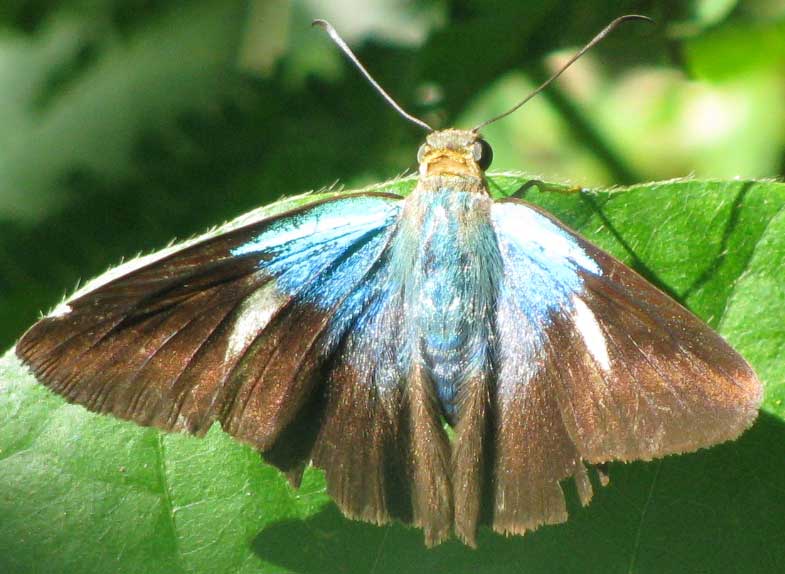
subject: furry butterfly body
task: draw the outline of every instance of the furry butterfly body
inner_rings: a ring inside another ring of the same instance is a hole
[[[296,485],[309,462],[324,470],[329,492],[345,515],[379,524],[395,519],[422,527],[428,544],[436,544],[454,533],[473,545],[478,525],[487,524],[501,533],[518,533],[567,519],[562,482],[572,477],[585,504],[593,491],[585,466],[615,460],[648,459],[697,449],[735,438],[754,421],[762,396],[761,385],[745,361],[702,322],[628,268],[535,207],[517,199],[492,201],[483,174],[481,140],[475,132],[447,130],[430,134],[421,154],[420,183],[407,198],[385,193],[344,194],[263,219],[170,252],[88,288],[30,329],[17,345],[17,353],[46,386],[89,409],[165,429],[203,434],[217,420],[228,433],[257,449]]]

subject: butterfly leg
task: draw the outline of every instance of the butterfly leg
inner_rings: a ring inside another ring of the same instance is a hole
[[[533,187],[537,187],[538,190],[542,192],[552,192],[564,194],[577,193],[584,191],[584,188],[580,186],[572,186],[561,184],[547,183],[537,179],[532,179],[523,184],[520,188],[507,197],[512,197],[520,199],[524,199],[527,192]]]

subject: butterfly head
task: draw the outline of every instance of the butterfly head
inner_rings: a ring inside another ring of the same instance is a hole
[[[471,176],[481,178],[485,170],[489,167],[492,160],[492,150],[490,146],[477,132],[468,130],[447,129],[432,132],[428,135],[425,143],[420,147],[417,157],[421,176]]]

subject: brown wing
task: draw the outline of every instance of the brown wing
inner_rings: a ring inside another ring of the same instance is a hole
[[[379,524],[396,518],[424,529],[426,544],[433,545],[451,536],[453,515],[449,476],[449,444],[430,382],[422,368],[412,361],[411,347],[406,340],[404,293],[388,275],[391,266],[384,265],[379,274],[367,282],[362,298],[362,306],[329,374],[325,409],[312,454],[313,465],[324,468],[330,494],[347,516]],[[345,303],[342,313],[351,313],[359,301]]]

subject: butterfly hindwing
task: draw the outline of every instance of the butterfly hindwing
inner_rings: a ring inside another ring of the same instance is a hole
[[[335,323],[348,326],[346,335],[336,349],[330,369],[326,374],[324,412],[313,453],[313,464],[325,470],[329,493],[348,516],[376,523],[387,522],[393,515],[405,520],[409,518],[408,505],[400,502],[401,489],[408,473],[402,442],[405,438],[401,425],[405,382],[405,374],[401,368],[403,348],[402,325],[404,321],[401,289],[390,281],[390,248],[369,273],[360,287],[354,290],[332,318]]]
[[[704,323],[620,262],[606,254],[540,210],[515,199],[495,203],[492,217],[505,267],[497,314],[499,350],[496,395],[495,502],[493,526],[499,532],[520,533],[546,523],[566,521],[566,509],[559,481],[574,476],[581,499],[586,503],[592,492],[583,464],[644,459],[691,451],[736,437],[754,421],[761,398],[759,384],[747,363]]]

